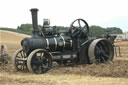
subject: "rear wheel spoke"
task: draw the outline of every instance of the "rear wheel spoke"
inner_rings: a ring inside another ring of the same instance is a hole
[[[99,39],[93,40],[89,46],[88,55],[89,55],[90,63],[98,63],[96,62],[101,63],[105,63],[109,60],[112,60],[114,56],[114,50],[112,44],[107,40],[103,38]]]

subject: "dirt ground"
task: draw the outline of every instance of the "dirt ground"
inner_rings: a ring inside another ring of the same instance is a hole
[[[121,57],[119,56],[115,57],[113,61],[108,64],[103,64],[95,65],[97,64],[85,65],[81,65],[67,66],[63,66],[55,65],[51,70],[44,74],[39,75],[30,73],[28,71],[24,72],[15,72],[12,66],[11,61],[10,59],[9,64],[4,65],[0,65],[0,85],[127,85],[128,83],[128,58],[126,53],[128,53],[127,50],[128,44],[115,44],[121,46]],[[8,32],[7,31],[5,36],[5,32],[0,31],[0,43],[2,44],[6,44],[8,47],[9,56],[11,57],[16,50],[20,48],[20,43],[19,43],[26,35],[21,36],[21,35],[13,33]],[[13,40],[10,39],[12,38]],[[6,35],[6,39],[5,37]],[[16,39],[13,39],[14,38]]]

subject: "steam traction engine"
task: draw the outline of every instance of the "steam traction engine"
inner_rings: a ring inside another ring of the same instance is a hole
[[[46,18],[44,21],[44,25],[39,31],[38,27],[37,18],[37,13],[38,9],[31,9],[32,17],[33,29],[33,33],[32,37],[26,38],[24,38],[21,42],[21,44],[22,48],[15,52],[15,53],[12,60],[13,60],[13,65],[16,71],[27,69],[31,72],[33,73],[37,73],[39,74],[44,73],[51,69],[53,61],[58,63],[59,64],[67,65],[78,64],[85,64],[98,63],[96,64],[103,63],[107,63],[107,62],[112,60],[114,55],[114,52],[113,47],[109,40],[108,40],[104,38],[94,39],[90,37],[89,36],[89,27],[86,21],[82,19],[77,19],[71,23],[70,28],[64,32],[60,32],[56,30],[56,27],[53,28],[49,27],[49,22]]]

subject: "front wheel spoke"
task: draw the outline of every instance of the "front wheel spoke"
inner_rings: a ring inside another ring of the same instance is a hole
[[[108,58],[111,57],[105,54],[103,55]]]
[[[44,52],[41,52],[40,55],[42,58],[44,56]]]
[[[37,61],[41,63],[41,60],[39,56],[36,56]]]
[[[37,68],[33,68],[33,71],[37,71]]]
[[[16,58],[21,58],[21,57],[17,55]]]
[[[44,73],[45,72],[47,68],[43,66],[39,66],[38,70],[39,68],[39,73]]]
[[[49,68],[49,67],[45,65],[45,67],[43,64],[42,69],[43,67],[43,72],[46,72]]]
[[[96,61],[100,63],[101,61],[101,59],[98,55],[96,58]]]
[[[42,67],[46,69],[48,68],[48,65],[47,64],[43,64]]]
[[[43,73],[43,69],[40,65],[39,69],[39,73]]]
[[[46,63],[50,60],[48,58],[44,58],[44,60]]]
[[[103,57],[105,56],[101,56],[102,60],[105,62],[106,62],[105,58]]]
[[[32,68],[35,73],[39,73],[39,71],[40,65],[38,64],[34,64],[33,63]]]
[[[99,58],[100,59],[96,59],[96,63],[98,64],[101,63],[101,59]]]
[[[24,51],[21,51],[20,54],[22,58],[24,57],[22,53]]]
[[[25,59],[26,55],[26,54],[23,50],[23,55]]]
[[[20,65],[24,65],[21,63],[17,62],[17,66]]]
[[[37,63],[39,64],[33,63],[31,64],[33,64],[32,67],[34,72],[37,72],[42,73],[46,71],[47,68],[48,70],[48,64],[47,66],[45,62],[45,64],[41,64]]]
[[[22,71],[26,69],[26,63],[27,59],[24,51],[22,50],[24,49],[18,49],[20,50],[16,51],[15,55],[13,57],[13,62],[14,68],[17,72],[18,70]]]
[[[24,66],[22,64],[21,66],[21,70],[24,70]]]

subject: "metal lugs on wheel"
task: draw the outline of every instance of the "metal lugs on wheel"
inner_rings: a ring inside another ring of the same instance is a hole
[[[93,40],[89,46],[88,52],[89,60],[90,58],[90,63],[105,63],[110,60],[110,61],[113,60],[114,54],[114,50],[112,44],[111,44],[109,40],[108,42],[108,40],[104,38],[100,38],[100,39]]]

